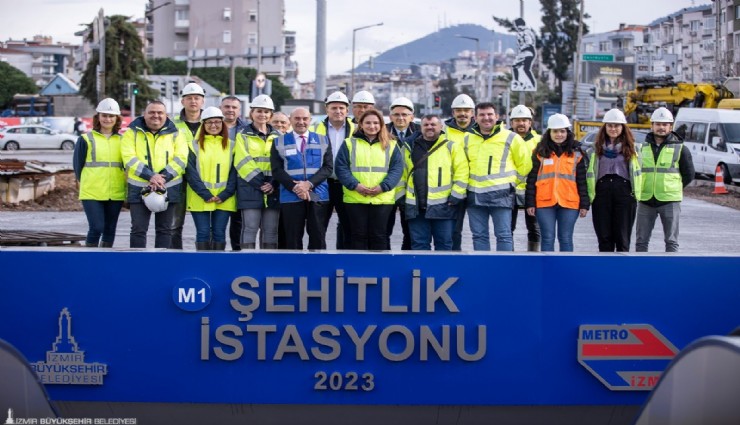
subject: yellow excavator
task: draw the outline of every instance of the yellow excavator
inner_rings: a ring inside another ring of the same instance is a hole
[[[736,105],[737,101],[729,102],[726,101],[735,98],[732,92],[722,84],[708,83],[692,83],[674,82],[672,76],[665,77],[649,77],[637,78],[637,88],[627,93],[624,105],[624,110],[628,123],[648,124],[650,116],[654,110],[661,106],[670,109],[675,117],[680,107],[711,108],[720,108],[720,102],[724,101],[723,107],[728,108],[732,103]]]

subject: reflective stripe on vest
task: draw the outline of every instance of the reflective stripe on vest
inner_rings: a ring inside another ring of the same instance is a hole
[[[201,162],[200,147],[197,139],[193,139],[191,143],[192,148],[196,158],[196,168],[198,171],[201,178],[201,181],[207,189],[211,190],[214,189],[222,189],[226,187],[228,182],[227,181],[217,182],[213,182],[207,181],[203,178],[203,174],[201,166]],[[228,157],[233,159],[233,154],[235,143],[233,140],[229,140],[228,146],[229,150]],[[219,180],[219,175],[215,177]],[[228,178],[228,172],[227,174],[227,180]]]
[[[88,142],[88,144],[90,147],[90,159],[85,161],[85,167],[107,167],[122,168],[123,165],[122,162],[113,162],[97,161],[97,146],[92,130],[86,134],[84,136]]]
[[[649,144],[645,144],[642,149],[642,169],[643,173],[642,177],[643,181],[638,200],[645,201],[650,200],[653,196],[659,201],[668,202],[677,201],[681,201],[683,197],[683,185],[678,163],[683,144],[671,144],[664,147],[659,153],[657,161]]]
[[[539,208],[551,207],[557,205],[566,208],[575,209],[579,209],[580,201],[576,180],[576,173],[578,164],[582,159],[582,155],[580,151],[576,151],[573,156],[574,159],[572,168],[566,169],[561,166],[562,161],[570,157],[564,154],[559,157],[553,153],[549,158],[543,158],[538,155],[540,163],[536,184],[536,207]],[[543,173],[544,167],[551,168],[553,172]],[[553,165],[544,165],[547,160],[553,161]]]

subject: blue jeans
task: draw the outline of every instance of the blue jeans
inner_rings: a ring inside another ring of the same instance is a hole
[[[554,251],[555,236],[557,230],[557,237],[559,244],[559,250],[562,252],[571,252],[574,250],[573,241],[573,235],[575,224],[579,216],[579,210],[566,208],[557,205],[553,207],[541,208],[536,208],[536,215],[541,231],[541,251]]]
[[[513,251],[513,240],[511,226],[511,208],[498,207],[468,206],[467,210],[469,218],[470,229],[473,236],[473,247],[475,251],[490,251],[489,216],[492,218],[496,240],[496,251]]]
[[[226,242],[225,236],[226,228],[231,212],[223,210],[210,211],[200,212],[190,211],[196,228],[196,242]]]
[[[431,250],[431,243],[433,238],[435,251],[452,251],[452,236],[456,220],[454,219],[426,219],[422,214],[415,218],[408,220],[408,224],[411,241],[411,250]]]
[[[112,201],[82,200],[83,208],[89,224],[89,227],[86,239],[86,244],[98,246],[102,236],[102,242],[108,242],[112,245],[115,239],[118,219],[123,205],[123,201]]]

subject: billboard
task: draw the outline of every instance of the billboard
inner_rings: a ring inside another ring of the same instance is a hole
[[[629,91],[635,89],[635,64],[630,63],[598,62],[588,61],[583,63],[584,77],[582,82],[595,85],[596,87],[596,98],[606,100],[616,100],[617,96],[623,96]]]

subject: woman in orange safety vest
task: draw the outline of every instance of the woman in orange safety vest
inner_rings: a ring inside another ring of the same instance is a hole
[[[587,170],[586,157],[570,128],[570,123],[567,117],[561,114],[555,114],[548,119],[548,128],[535,149],[532,159],[533,167],[527,179],[525,202],[527,214],[536,217],[541,230],[541,251],[554,251],[555,237],[557,233],[560,251],[573,251],[573,232],[577,218],[586,216],[589,208],[589,199],[586,180]]]

